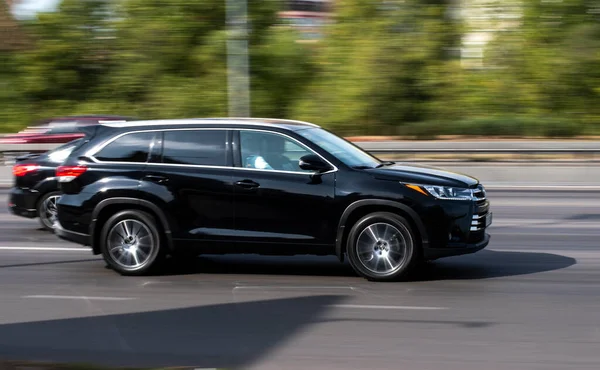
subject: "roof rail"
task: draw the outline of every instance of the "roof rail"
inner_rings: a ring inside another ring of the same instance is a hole
[[[205,124],[222,124],[226,123],[233,124],[243,124],[267,126],[271,126],[278,123],[283,124],[288,123],[292,123],[304,125],[312,127],[320,127],[320,126],[307,122],[282,119],[262,118],[191,118],[189,119],[163,119],[149,120],[127,121],[110,121],[106,123],[102,122],[103,126],[114,127],[128,127],[147,126],[170,125],[182,125]]]

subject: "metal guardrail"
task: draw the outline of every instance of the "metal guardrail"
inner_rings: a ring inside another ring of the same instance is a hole
[[[63,144],[0,144],[0,153],[13,152],[44,152],[55,148]]]

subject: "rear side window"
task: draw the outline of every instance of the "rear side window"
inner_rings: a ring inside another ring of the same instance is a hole
[[[65,161],[73,151],[81,146],[84,142],[84,138],[80,138],[67,143],[45,153],[46,156],[49,162],[56,163],[61,163]]]
[[[181,130],[179,131],[168,131],[164,132],[163,154],[162,162],[172,164],[200,165],[219,166],[224,166],[227,164],[226,147],[226,130]]]
[[[137,133],[127,134],[118,138],[106,146],[95,155],[95,158],[101,161],[112,162],[125,162],[142,163],[147,162],[151,144],[156,134],[155,132],[143,132]]]

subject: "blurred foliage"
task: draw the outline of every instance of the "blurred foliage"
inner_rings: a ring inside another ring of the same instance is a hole
[[[323,29],[323,38],[317,43],[298,43],[299,34],[278,20],[283,0],[248,1],[250,31],[251,107],[252,116],[300,119],[315,122],[345,135],[370,134],[404,135],[425,138],[441,135],[530,136],[568,137],[600,132],[600,0],[521,1],[522,15],[511,26],[501,26],[505,21],[494,21],[494,36],[485,48],[480,68],[465,68],[461,60],[464,36],[475,30],[458,14],[468,15],[470,4],[447,0],[335,0],[334,22]],[[87,0],[63,0],[57,12],[39,14],[35,19],[20,24],[32,46],[22,50],[0,50],[0,131],[14,130],[46,117],[76,114],[113,114],[152,118],[227,116],[226,0]]]

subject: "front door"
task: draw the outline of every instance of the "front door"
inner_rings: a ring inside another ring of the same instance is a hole
[[[236,142],[234,154],[236,165],[234,172],[235,226],[236,233],[243,241],[269,245],[276,248],[276,252],[287,253],[282,248],[292,245],[332,246],[335,242],[335,230],[337,226],[332,224],[331,217],[335,186],[335,172],[316,175],[312,172],[299,169],[298,160],[302,155],[315,153],[298,141],[286,135],[265,130],[248,130],[238,131],[234,137]]]

